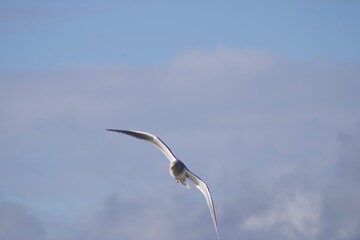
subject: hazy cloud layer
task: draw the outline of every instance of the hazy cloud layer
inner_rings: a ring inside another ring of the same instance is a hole
[[[0,198],[0,238],[3,240],[24,239],[37,240],[44,239],[44,230],[42,226],[38,220],[34,217],[29,214],[24,208],[18,205],[10,203],[5,201]]]
[[[360,96],[359,65],[321,60],[298,61],[269,53],[220,47],[210,52],[190,51],[174,59],[170,64],[148,68],[133,68],[126,66],[86,67],[53,71],[42,71],[18,73],[1,73],[0,104],[1,113],[0,126],[0,193],[9,201],[1,203],[1,208],[13,221],[6,222],[10,227],[0,224],[0,236],[9,236],[12,228],[25,229],[10,237],[16,240],[25,235],[51,240],[96,239],[215,239],[216,235],[203,196],[195,189],[188,191],[175,184],[168,173],[168,162],[156,149],[137,140],[106,132],[105,127],[145,130],[158,134],[191,169],[208,182],[214,196],[219,221],[220,235],[225,239],[236,237],[242,239],[355,239],[360,237],[360,193],[358,189],[360,149],[359,142]]]

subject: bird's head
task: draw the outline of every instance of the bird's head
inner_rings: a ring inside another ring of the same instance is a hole
[[[170,163],[170,172],[172,172],[175,176],[181,174],[186,170],[186,166],[179,160],[177,160]]]

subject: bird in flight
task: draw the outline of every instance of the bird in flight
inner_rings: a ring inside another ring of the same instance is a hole
[[[137,138],[147,141],[155,145],[158,149],[162,151],[163,153],[170,161],[169,171],[171,176],[173,176],[177,183],[181,183],[184,187],[189,188],[187,181],[189,178],[201,192],[202,192],[206,199],[208,207],[210,211],[218,239],[220,240],[218,231],[217,222],[214,205],[208,186],[197,176],[188,169],[184,163],[177,159],[168,146],[158,137],[149,133],[138,131],[126,130],[106,129],[109,131],[121,133]]]

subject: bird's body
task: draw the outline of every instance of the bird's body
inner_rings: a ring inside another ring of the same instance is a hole
[[[169,168],[170,175],[173,176],[176,182],[179,182],[186,187],[189,188],[188,183],[187,185],[186,178],[188,177],[186,173],[187,169],[184,163],[183,164],[180,160],[176,160],[172,162],[171,161]]]
[[[184,187],[189,188],[187,181],[189,178],[201,192],[202,192],[206,199],[208,207],[210,211],[214,224],[218,239],[220,240],[219,236],[215,211],[213,201],[209,190],[207,185],[197,176],[190,171],[183,162],[176,158],[168,146],[158,137],[154,135],[145,132],[125,130],[108,129],[106,130],[125,134],[144,140],[149,141],[162,151],[164,154],[170,161],[169,171],[171,175],[177,183],[181,183]]]

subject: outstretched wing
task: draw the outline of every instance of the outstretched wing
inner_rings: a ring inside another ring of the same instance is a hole
[[[122,130],[110,129],[106,129],[109,131],[117,132],[129,135],[133,137],[148,141],[154,144],[157,148],[161,150],[166,157],[172,162],[176,160],[176,158],[175,156],[167,145],[158,137],[154,135],[144,132],[138,131]]]
[[[194,183],[198,189],[202,192],[206,199],[208,207],[210,211],[213,221],[217,235],[218,239],[220,239],[219,236],[217,224],[217,222],[215,210],[213,202],[208,186],[197,176],[191,172],[187,169],[187,175]]]

